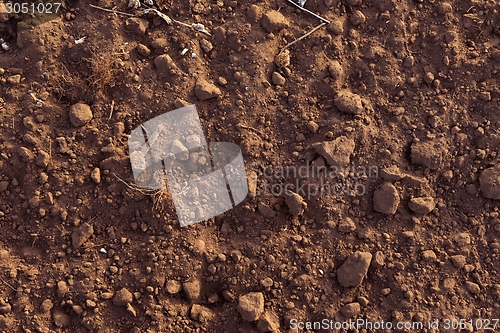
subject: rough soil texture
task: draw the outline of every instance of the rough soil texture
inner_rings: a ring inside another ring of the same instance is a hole
[[[500,81],[500,5],[495,1],[308,0],[305,7],[332,21],[280,54],[281,49],[319,24],[319,20],[285,1],[163,0],[158,8],[177,21],[204,24],[210,36],[149,14],[136,18],[100,11],[84,0],[64,4],[63,14],[41,25],[36,18],[0,16],[0,35],[11,48],[0,54],[0,332],[290,332],[290,318],[305,321],[357,318],[390,321],[496,318],[500,317],[500,214]],[[236,208],[205,222],[180,229],[169,193],[150,195],[135,188],[128,154],[127,135],[140,124],[160,114],[191,103],[196,104],[208,142],[234,142],[241,145],[250,181],[250,196]],[[328,191],[304,194],[300,185],[317,184],[322,176],[299,177],[278,172],[282,166],[335,167],[329,163],[342,164],[330,182],[361,185],[339,194]],[[98,0],[92,4],[140,15],[124,1]],[[275,194],[263,188],[268,184],[295,184],[289,191]],[[359,166],[374,167],[372,174],[358,175]]]

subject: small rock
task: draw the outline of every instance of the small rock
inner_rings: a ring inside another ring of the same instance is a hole
[[[201,79],[197,81],[194,91],[196,96],[200,101],[204,101],[209,99],[214,98],[221,96],[221,91],[218,87],[213,84]]]
[[[7,181],[0,181],[0,192],[2,192],[6,191],[9,185],[9,182]]]
[[[382,184],[378,189],[374,191],[373,199],[374,205],[374,210],[383,214],[392,215],[396,213],[398,206],[400,202],[400,197],[398,191],[395,186],[390,183],[386,182],[387,183]]]
[[[337,80],[343,77],[343,73],[344,73],[343,69],[341,65],[338,61],[335,60],[329,63],[328,70],[330,74],[334,80]]]
[[[356,230],[356,226],[354,220],[349,217],[347,217],[342,219],[341,219],[338,226],[338,230],[341,232],[346,233],[352,232]]]
[[[280,12],[273,10],[269,11],[268,11],[263,15],[261,23],[265,30],[270,33],[274,33],[284,28],[289,27],[289,21]]]
[[[361,307],[360,303],[356,302],[352,302],[354,303],[345,304],[340,311],[342,315],[346,318],[353,318],[360,314],[361,308]]]
[[[491,199],[500,200],[500,163],[490,168],[483,170],[479,178],[480,189],[484,197]]]
[[[130,291],[125,288],[120,289],[122,290],[117,291],[113,299],[113,304],[117,306],[121,306],[124,307],[133,302],[133,295]]]
[[[353,254],[349,256],[342,266],[337,270],[337,278],[339,282],[342,287],[356,287],[360,286],[363,280],[367,273],[372,257],[371,253],[358,251]]]
[[[277,72],[273,72],[272,76],[272,80],[273,84],[277,85],[281,85],[281,86],[285,84],[286,80],[281,74]]]
[[[420,141],[412,143],[411,148],[411,160],[413,164],[420,165],[424,166],[432,170],[436,170],[442,165],[443,161],[443,156],[446,152],[446,150],[441,142],[437,141],[429,141],[425,142]]]
[[[93,226],[87,223],[84,223],[72,233],[72,241],[73,247],[77,248],[83,245],[92,235],[94,231]]]
[[[385,168],[383,168],[380,173],[380,175],[384,180],[389,181],[396,181],[401,179],[405,176],[404,175],[396,165]]]
[[[433,198],[431,197],[416,197],[418,198],[414,198],[410,199],[410,201],[408,205],[411,210],[419,214],[426,214],[432,211],[435,207],[435,203]]]
[[[455,268],[459,269],[463,268],[466,264],[466,257],[462,255],[454,255],[450,257],[450,259],[452,263]]]
[[[309,121],[307,125],[308,130],[312,132],[312,133],[316,133],[319,129],[319,125],[315,122],[313,121]]]
[[[79,305],[74,305],[73,304],[72,309],[77,315],[81,315],[84,311],[83,307]]]
[[[64,327],[68,326],[71,322],[71,317],[62,311],[60,310],[55,310],[53,314],[53,318],[54,322],[57,327]]]
[[[434,261],[438,258],[433,250],[426,250],[422,252],[422,259],[425,261]]]
[[[19,150],[19,154],[21,158],[24,162],[31,162],[33,158],[33,153],[28,148],[24,147],[20,147]]]
[[[350,19],[350,23],[355,26],[358,26],[366,22],[366,16],[359,10],[355,10]]]
[[[338,93],[334,99],[334,103],[337,108],[342,112],[355,115],[363,113],[363,106],[362,101],[360,96],[351,92],[345,90]]]
[[[0,300],[0,315],[4,315],[8,314],[12,311],[12,307],[9,303],[4,301],[5,300]]]
[[[91,173],[91,179],[97,184],[99,184],[101,181],[101,174],[100,169],[96,167],[96,168],[93,169]]]
[[[253,4],[248,8],[247,12],[247,16],[254,22],[256,22],[261,18],[262,14],[262,9],[257,5]]]
[[[252,322],[258,319],[264,312],[264,295],[260,292],[252,292],[247,294],[240,297],[239,299],[237,308],[243,320],[247,321]]]
[[[161,37],[160,38],[156,38],[152,40],[151,45],[151,47],[157,50],[161,50],[161,51],[168,47],[168,42],[167,38]]]
[[[212,310],[204,306],[197,304],[193,304],[191,308],[190,315],[191,318],[201,323],[206,323],[210,321],[215,315]]]
[[[189,150],[185,147],[183,143],[178,140],[173,140],[171,145],[170,152],[174,155],[176,159],[183,161],[187,161],[189,158]]]
[[[184,283],[183,286],[183,290],[187,298],[192,302],[194,302],[198,300],[200,296],[201,290],[201,285],[199,280],[192,280],[194,281],[189,281]]]
[[[101,299],[104,300],[108,300],[113,298],[114,297],[114,293],[112,292],[103,292],[100,296]]]
[[[458,246],[461,248],[468,246],[471,242],[471,238],[469,234],[464,232],[465,233],[460,233],[454,236],[454,239]]]
[[[266,204],[262,202],[259,202],[257,206],[259,212],[263,217],[268,218],[272,218],[276,216],[276,212],[270,207]]]
[[[200,41],[200,45],[203,50],[207,53],[211,51],[213,48],[213,46],[211,42],[205,39],[203,39]]]
[[[182,284],[178,281],[174,280],[168,280],[166,284],[166,291],[170,294],[176,294],[180,292],[182,288]]]
[[[479,285],[475,283],[468,281],[466,283],[465,281],[465,286],[468,291],[472,294],[479,294],[481,290]]]
[[[49,299],[45,299],[42,303],[40,307],[40,312],[45,314],[50,312],[53,307],[53,302]]]
[[[328,141],[317,144],[314,147],[318,154],[322,156],[331,167],[344,168],[350,163],[350,158],[353,153],[355,148],[355,141],[344,136],[341,136],[336,139],[332,141]]]
[[[438,13],[442,15],[446,13],[448,13],[452,12],[453,9],[451,4],[447,2],[443,2],[438,5]]]
[[[262,314],[257,323],[257,328],[261,333],[274,332],[278,332],[280,327],[279,320],[278,316],[272,311],[265,311],[263,315]]]
[[[90,107],[86,104],[82,103],[73,104],[70,108],[69,114],[70,120],[73,126],[75,127],[79,127],[83,126],[89,122],[93,117],[92,111]]]
[[[196,239],[193,245],[193,253],[197,255],[201,255],[205,253],[206,249],[206,242],[201,239]]]
[[[49,163],[50,159],[50,154],[42,150],[39,150],[39,152],[35,162],[36,165],[42,167],[47,167]]]
[[[290,214],[294,217],[302,216],[304,212],[307,207],[307,203],[304,200],[299,194],[289,191],[287,191],[285,197],[285,201],[289,209]]]
[[[13,75],[8,77],[7,80],[8,83],[12,85],[16,85],[20,83],[21,81],[21,75],[19,74],[15,75]]]
[[[133,17],[126,20],[125,24],[127,28],[128,29],[139,35],[144,35],[146,31],[149,26],[149,21],[145,19]]]
[[[365,297],[363,296],[359,296],[361,297],[357,297],[357,300],[359,304],[363,307],[365,307],[369,304],[369,300]]]
[[[127,303],[126,307],[126,311],[132,315],[134,317],[138,316],[136,311],[130,303]]]
[[[57,284],[57,290],[58,296],[62,298],[69,292],[69,288],[66,282],[64,281],[59,281]]]
[[[343,22],[337,19],[333,19],[327,27],[327,30],[331,32],[336,35],[341,35],[344,33]]]
[[[151,50],[146,46],[142,44],[138,44],[136,48],[137,53],[142,56],[145,57],[149,56],[151,54]]]
[[[179,71],[176,64],[168,54],[164,54],[155,58],[154,63],[156,68],[161,75],[169,75],[177,73]]]

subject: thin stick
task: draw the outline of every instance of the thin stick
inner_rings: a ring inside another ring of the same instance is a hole
[[[10,284],[7,282],[1,277],[0,276],[0,280],[5,284],[8,285],[11,289],[15,291],[19,291],[19,290],[15,288]]]
[[[326,23],[330,23],[330,21],[310,11],[291,0],[289,0],[287,1],[291,3],[300,9],[318,18]]]
[[[94,8],[108,12],[114,13],[115,14],[119,14],[128,16],[135,17],[136,15],[119,11],[108,9],[94,5],[90,4],[88,5]]]
[[[112,117],[113,112],[114,108],[115,102],[113,99],[111,103],[110,112],[109,119],[113,118]]]
[[[285,46],[278,54],[280,54],[288,48],[297,42],[305,38],[310,35],[317,30],[327,24],[325,23],[321,23],[321,24],[317,26],[310,31]]]

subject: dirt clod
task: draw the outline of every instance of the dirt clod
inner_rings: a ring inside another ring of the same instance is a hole
[[[419,214],[426,214],[432,211],[435,207],[435,203],[433,198],[431,197],[416,197],[418,198],[414,198],[410,199],[410,201],[408,205],[411,210]]]
[[[342,112],[355,115],[363,113],[363,105],[360,96],[349,91],[342,91],[337,94],[334,100],[335,106]]]
[[[201,101],[203,101],[221,96],[222,92],[221,91],[218,87],[213,84],[206,81],[206,80],[201,79],[197,81],[194,91],[197,98]]]
[[[87,223],[84,223],[72,233],[72,241],[73,247],[78,248],[82,246],[92,235],[94,233],[94,229],[92,225]]]
[[[78,103],[71,106],[69,112],[70,121],[74,127],[81,127],[88,123],[92,118],[93,116],[92,111],[89,105],[82,103]]]
[[[381,213],[390,215],[395,214],[399,205],[400,201],[400,197],[398,191],[395,186],[390,183],[386,182],[375,191],[373,196],[374,210]]]
[[[480,188],[482,193],[484,197],[492,199],[500,200],[500,165],[497,164],[493,167],[484,170],[481,174],[479,178]]]
[[[368,271],[372,257],[371,253],[358,251],[349,256],[347,259],[337,271],[337,278],[339,282],[342,287],[358,287],[362,282]]]
[[[314,145],[315,150],[323,157],[330,166],[334,167],[343,168],[347,166],[350,162],[351,155],[354,153],[355,147],[355,141],[345,136],[341,136],[332,141],[327,141]]]
[[[273,10],[269,11],[267,11],[263,16],[261,22],[262,26],[268,31],[266,32],[274,33],[284,28],[289,27],[290,24],[288,20],[284,15],[277,11]]]
[[[133,301],[133,295],[128,289],[124,288],[123,288],[116,292],[116,293],[113,299],[113,304],[117,306],[125,307]]]
[[[126,20],[125,24],[127,28],[128,29],[139,35],[144,35],[146,31],[149,26],[149,21],[145,19],[133,17]]]

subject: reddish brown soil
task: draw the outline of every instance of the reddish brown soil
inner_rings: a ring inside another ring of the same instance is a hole
[[[283,47],[322,22],[284,1],[193,1],[162,1],[162,12],[181,22],[204,24],[212,37],[148,14],[138,26],[126,16],[91,8],[87,0],[65,5],[64,14],[43,24],[26,16],[0,23],[0,34],[11,47],[0,55],[0,118],[0,332],[265,332],[266,325],[278,332],[293,332],[290,321],[346,320],[360,318],[398,322],[500,318],[500,234],[498,172],[478,181],[483,171],[499,163],[500,98],[500,5],[495,1],[309,0],[305,6],[332,22],[289,47],[290,65],[285,56],[274,59]],[[249,177],[257,175],[260,190],[267,183],[287,184],[296,180],[259,174],[263,169],[306,165],[309,160],[324,166],[328,142],[354,142],[354,150],[344,147],[339,151],[350,167],[373,166],[378,172],[362,179],[353,173],[335,181],[362,183],[367,191],[361,195],[318,195],[293,199],[257,193],[232,210],[205,222],[180,229],[170,196],[147,196],[135,188],[128,155],[127,134],[143,122],[186,104],[196,104],[208,141],[234,142],[241,145]],[[91,107],[92,120],[76,128],[69,118],[70,106],[81,101]],[[200,101],[193,88],[199,79],[215,85],[221,90],[217,97]],[[355,265],[338,270],[355,251],[371,254],[367,273]],[[256,308],[257,322],[241,306],[261,291],[265,313]],[[141,13],[127,8],[126,1],[102,0],[92,4],[129,13]],[[156,57],[168,53],[172,61],[155,66]],[[343,279],[356,279],[357,274],[364,280],[347,288]],[[343,103],[338,96],[349,96]]]

